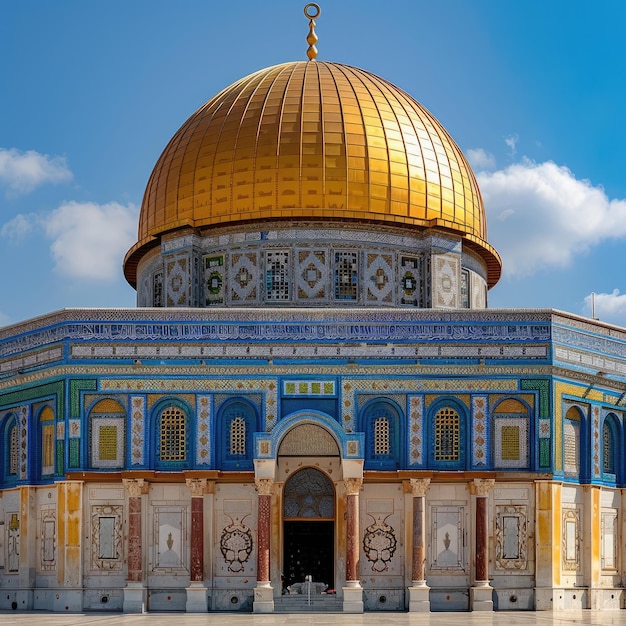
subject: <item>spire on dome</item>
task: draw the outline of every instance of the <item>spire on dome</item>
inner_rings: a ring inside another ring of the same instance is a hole
[[[318,41],[318,38],[314,30],[316,24],[314,20],[322,13],[319,5],[315,3],[310,3],[305,6],[304,11],[305,16],[309,19],[309,33],[306,39],[309,46],[307,50],[307,56],[310,62],[311,61],[316,59],[318,52],[315,45]]]

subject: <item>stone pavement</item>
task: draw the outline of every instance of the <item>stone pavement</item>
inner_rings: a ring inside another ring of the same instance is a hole
[[[569,626],[573,624],[605,626],[626,626],[626,610],[606,611],[586,611],[536,612],[503,611],[495,612],[410,614],[406,613],[327,614],[258,614],[208,613],[198,614],[164,613],[131,614],[109,613],[91,613],[69,614],[63,613],[0,611],[0,626],[103,626],[172,626],[172,621],[178,626],[321,626],[327,625],[348,626]]]

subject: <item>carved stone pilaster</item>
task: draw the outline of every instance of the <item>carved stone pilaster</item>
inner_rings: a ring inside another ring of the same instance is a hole
[[[207,492],[207,479],[195,478],[187,478],[186,483],[191,493],[191,497],[200,497],[204,496]]]
[[[362,487],[363,479],[361,478],[348,478],[344,479],[344,483],[346,490],[346,496],[358,495]]]
[[[270,479],[260,478],[255,478],[255,487],[257,492],[259,496],[266,495],[271,496],[273,492],[274,485],[274,481]]]
[[[421,479],[410,479],[409,484],[410,489],[410,493],[415,497],[425,496],[427,491],[428,491],[431,480],[430,478],[423,478]]]
[[[495,479],[474,479],[469,485],[470,493],[479,497],[487,497],[489,493],[493,488],[495,484]]]
[[[147,494],[149,491],[149,483],[142,478],[135,479],[123,479],[123,483],[126,490],[131,497],[136,497]]]

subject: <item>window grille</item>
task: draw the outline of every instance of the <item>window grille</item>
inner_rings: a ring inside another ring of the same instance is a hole
[[[460,461],[460,418],[458,414],[454,409],[445,407],[439,410],[435,417],[435,425],[434,432],[435,436],[434,449],[434,457],[435,461]]]
[[[266,300],[271,301],[289,301],[289,251],[266,251]]]
[[[47,424],[42,427],[42,468],[45,473],[51,473],[54,465],[54,426],[51,424]]]
[[[18,434],[17,425],[12,425],[9,435],[9,475],[17,475],[18,471]]]
[[[335,253],[335,298],[338,300],[357,300],[357,280],[358,276],[357,269],[357,252],[344,251]]]
[[[237,416],[232,419],[230,423],[230,455],[246,455],[246,424],[244,418],[240,416]]]
[[[176,407],[169,407],[162,412],[160,420],[160,461],[186,461],[186,417],[183,411]]]
[[[578,475],[580,468],[580,421],[574,421],[566,419],[564,423],[564,468],[566,473],[572,475]]]
[[[154,274],[153,281],[153,307],[163,307],[163,272],[159,272]]]
[[[609,474],[615,474],[614,449],[613,434],[609,423],[605,420],[603,427],[603,472]]]
[[[387,455],[391,454],[390,427],[389,421],[386,417],[382,416],[374,419],[374,455]]]
[[[470,308],[469,293],[469,270],[461,270],[461,285],[460,289],[461,303],[461,308]]]

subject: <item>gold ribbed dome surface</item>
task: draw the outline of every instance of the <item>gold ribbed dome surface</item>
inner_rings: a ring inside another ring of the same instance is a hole
[[[160,157],[150,177],[141,208],[138,243],[126,254],[125,272],[132,284],[140,255],[160,234],[185,226],[199,228],[248,221],[294,219],[320,219],[353,220],[428,228],[437,227],[456,231],[486,262],[490,287],[500,276],[500,257],[486,241],[486,223],[483,203],[473,172],[459,148],[438,121],[413,98],[389,82],[363,70],[346,65],[316,61],[286,63],[258,71],[223,90],[194,113],[175,134]]]

